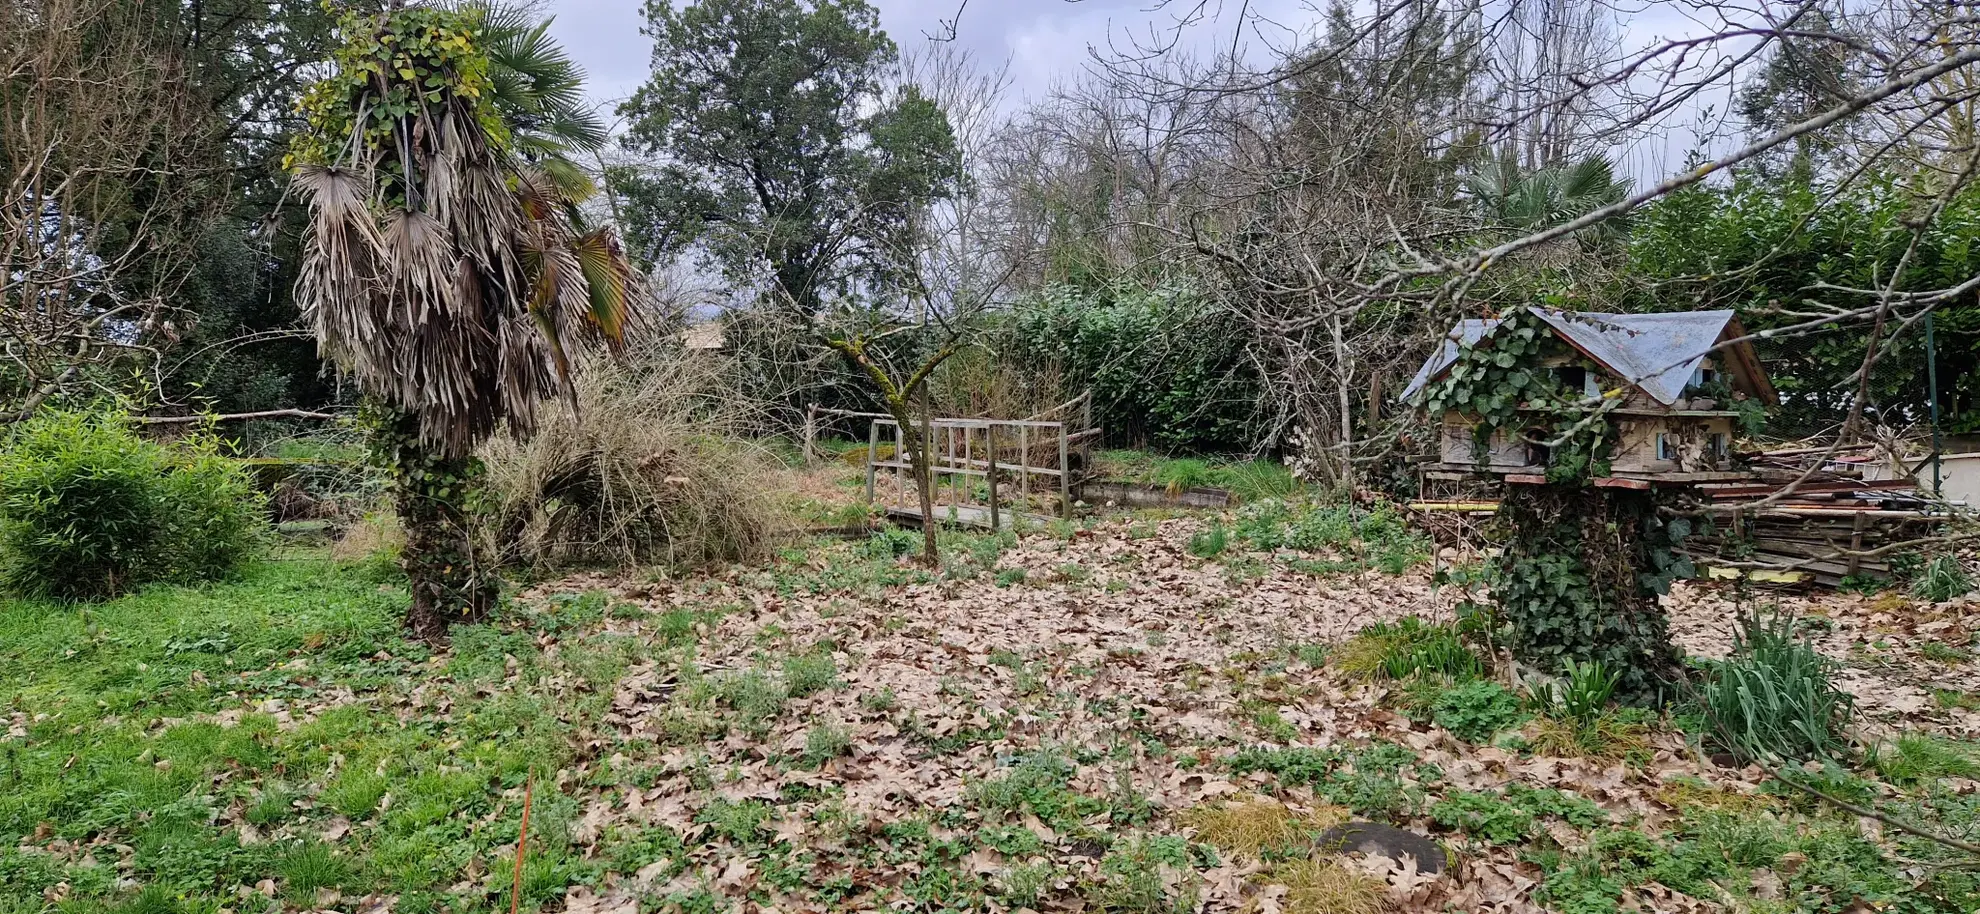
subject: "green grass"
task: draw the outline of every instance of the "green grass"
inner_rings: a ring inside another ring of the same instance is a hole
[[[0,706],[34,709],[25,740],[0,738],[0,911],[45,911],[42,891],[62,881],[71,888],[64,910],[135,909],[163,900],[161,911],[200,912],[239,905],[234,889],[271,879],[290,905],[315,908],[319,891],[399,895],[401,911],[491,905],[493,888],[454,892],[471,863],[496,860],[513,846],[520,809],[513,792],[533,770],[538,776],[537,815],[545,825],[525,872],[525,905],[532,909],[593,875],[598,864],[578,858],[553,822],[574,818],[575,801],[541,785],[575,755],[569,735],[604,714],[612,692],[551,690],[552,675],[587,682],[615,681],[638,651],[628,640],[599,635],[554,665],[531,636],[508,627],[560,616],[568,637],[601,607],[597,598],[575,595],[455,632],[456,657],[443,670],[429,664],[430,648],[401,637],[405,594],[359,571],[312,557],[265,562],[239,582],[198,588],[160,587],[91,607],[15,600],[0,604]],[[101,843],[100,865],[20,854],[14,848],[54,840]],[[349,821],[349,834],[336,843],[296,839],[329,829],[333,820]],[[285,840],[250,842],[223,812],[232,808],[246,826]],[[128,870],[111,870],[110,844],[129,847]],[[406,700],[421,686],[432,706]]]
[[[1246,461],[1211,458],[1167,457],[1142,451],[1114,450],[1099,452],[1095,466],[1103,478],[1160,487],[1173,492],[1204,488],[1224,490],[1247,502],[1267,498],[1286,498],[1303,494],[1307,487],[1297,480],[1283,464],[1272,461]]]

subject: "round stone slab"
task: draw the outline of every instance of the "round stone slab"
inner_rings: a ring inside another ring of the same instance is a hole
[[[1418,872],[1429,874],[1442,873],[1446,865],[1446,855],[1434,841],[1410,831],[1383,824],[1364,822],[1350,822],[1329,829],[1321,835],[1319,845],[1322,850],[1335,853],[1355,852],[1370,855],[1379,855],[1400,861],[1407,854],[1415,859]]]

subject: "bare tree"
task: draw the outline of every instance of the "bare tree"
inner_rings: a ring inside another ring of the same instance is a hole
[[[924,563],[939,564],[933,498],[933,463],[928,452],[933,409],[929,389],[930,377],[963,348],[965,336],[1011,276],[1012,267],[984,245],[988,211],[967,180],[995,138],[990,129],[1000,95],[1009,83],[1006,72],[981,70],[966,52],[950,43],[933,42],[925,49],[906,58],[898,76],[901,85],[934,101],[947,116],[965,186],[955,196],[915,207],[883,253],[888,265],[863,298],[849,298],[822,319],[819,330],[828,345],[871,382],[884,408],[899,427],[916,488],[924,535]]]
[[[147,363],[176,332],[174,295],[191,270],[198,233],[224,200],[225,164],[213,161],[208,112],[192,97],[186,63],[139,5],[106,0],[25,0],[0,8],[0,352],[7,376],[0,398],[0,413],[22,416],[55,395],[118,381],[116,367]]]

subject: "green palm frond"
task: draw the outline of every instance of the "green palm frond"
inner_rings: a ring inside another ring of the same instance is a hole
[[[1591,157],[1570,163],[1522,171],[1510,157],[1491,160],[1482,170],[1466,179],[1463,187],[1483,216],[1503,228],[1532,231],[1569,222],[1626,199],[1630,184],[1615,177],[1612,164],[1602,157]],[[1623,221],[1610,219],[1590,230],[1597,237],[1613,237],[1627,226]]]
[[[609,131],[587,104],[583,90],[584,70],[548,35],[551,19],[536,20],[526,7],[492,3],[482,8],[494,103],[520,141],[544,139],[566,150],[588,152],[602,148],[609,140]]]
[[[608,227],[600,227],[573,240],[572,249],[585,278],[589,301],[589,317],[608,342],[616,346],[623,341],[628,323],[633,319],[632,301],[636,278],[614,231]]]

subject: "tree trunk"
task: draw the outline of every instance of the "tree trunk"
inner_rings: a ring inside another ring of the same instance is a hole
[[[1510,485],[1498,516],[1510,528],[1492,594],[1511,630],[1510,646],[1516,658],[1549,674],[1562,673],[1565,660],[1598,661],[1621,674],[1617,698],[1646,706],[1669,697],[1684,675],[1679,651],[1669,638],[1668,617],[1646,580],[1655,578],[1653,554],[1661,528],[1650,493],[1565,485]]]
[[[911,393],[903,395],[898,401],[891,397],[886,402],[887,409],[901,431],[901,443],[905,450],[921,514],[924,538],[923,563],[930,567],[939,567],[939,553],[934,512],[931,464],[927,454],[928,443],[932,436],[928,421],[928,404],[924,393],[922,404],[922,421],[918,422],[910,405]]]
[[[1356,484],[1353,462],[1353,427],[1351,410],[1353,367],[1352,356],[1345,344],[1341,315],[1336,313],[1331,316],[1330,331],[1335,360],[1336,388],[1340,443],[1340,471],[1338,475],[1340,487],[1351,498]]]
[[[483,467],[477,457],[444,457],[428,451],[419,441],[417,416],[399,412],[394,418],[378,425],[376,451],[390,472],[395,506],[407,536],[400,562],[407,575],[411,601],[407,623],[414,636],[431,640],[444,638],[451,623],[484,619],[496,602],[497,580],[478,552],[466,508],[470,493],[479,486]]]

